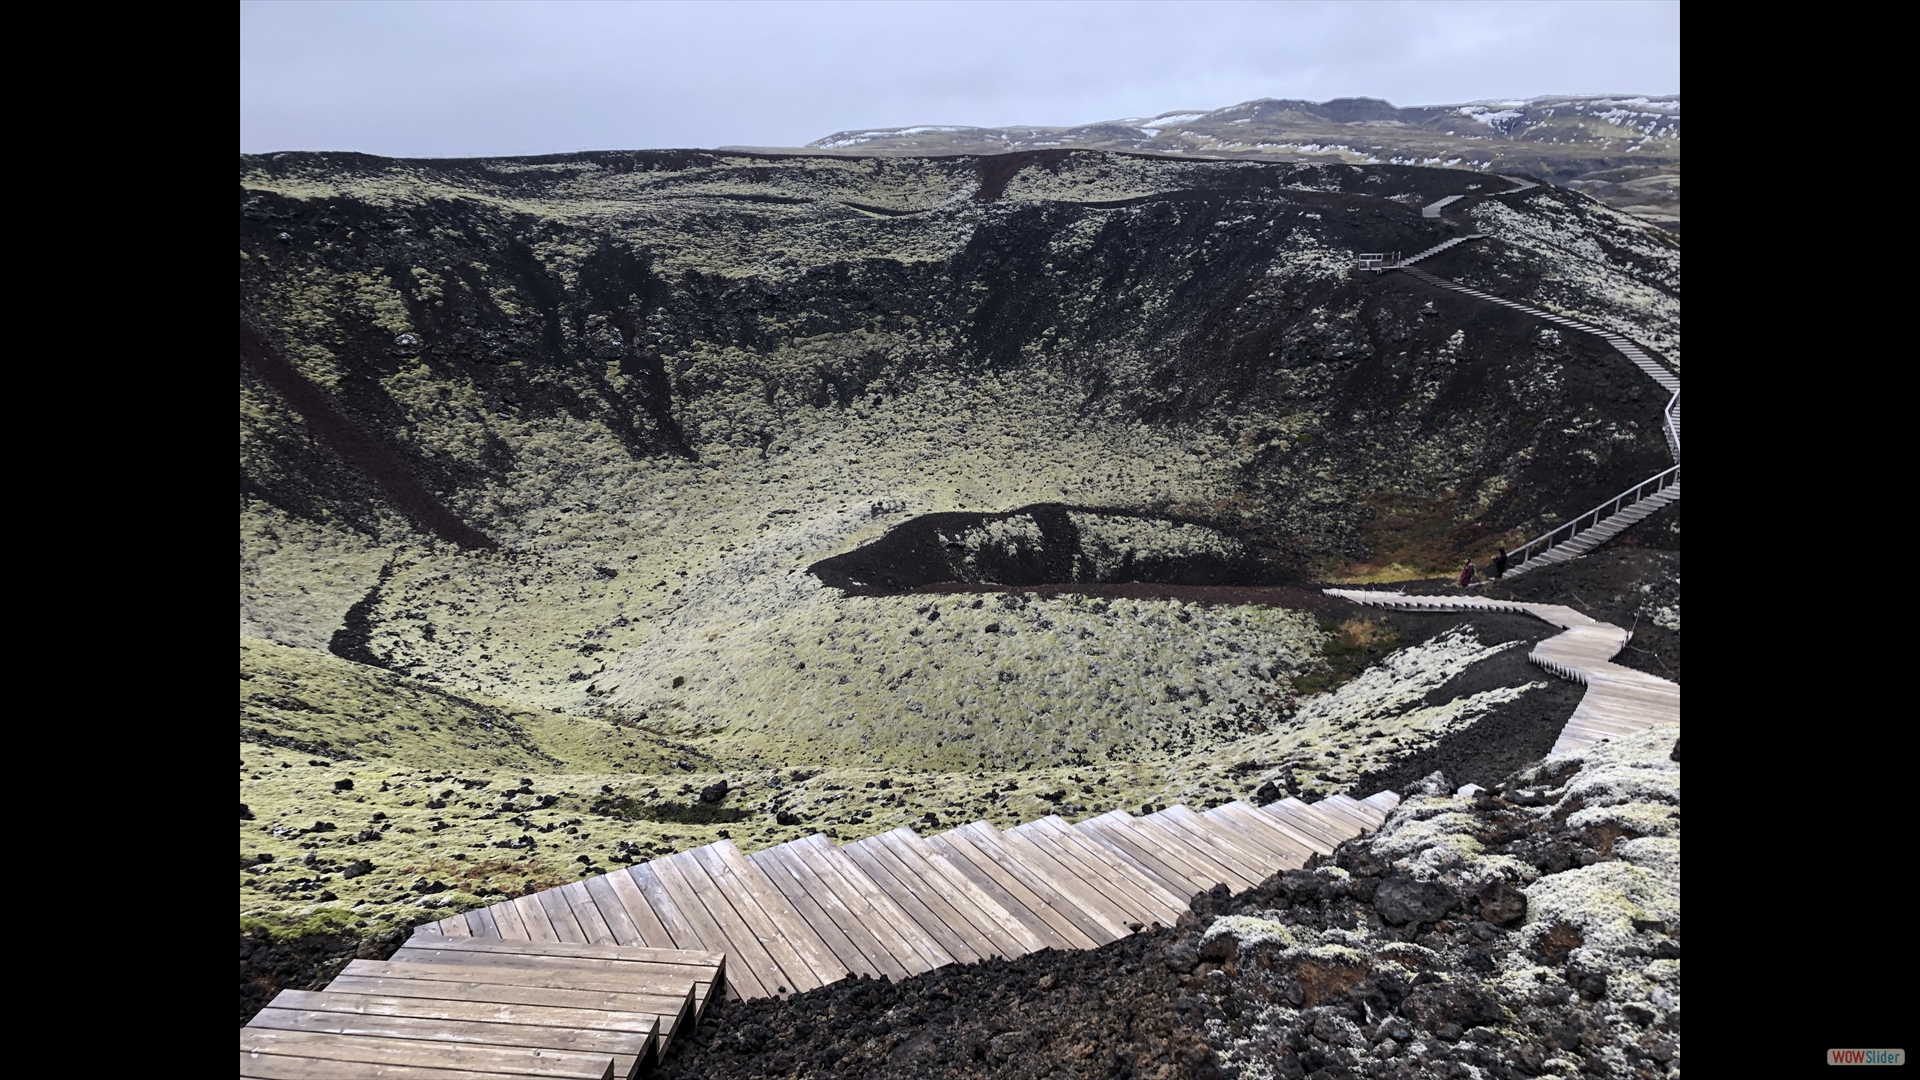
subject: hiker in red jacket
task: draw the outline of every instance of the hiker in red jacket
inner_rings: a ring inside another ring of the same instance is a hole
[[[1457,584],[1461,587],[1465,587],[1471,585],[1474,578],[1475,568],[1470,558],[1465,563]]]

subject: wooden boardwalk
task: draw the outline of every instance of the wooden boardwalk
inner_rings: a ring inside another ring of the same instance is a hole
[[[714,952],[466,937],[411,940],[387,961],[354,960],[321,992],[284,990],[241,1031],[240,1076],[265,1080],[311,1080],[376,1077],[392,1080],[499,1080],[503,1077],[630,1078],[661,1055],[682,1028],[697,1021],[726,972],[725,957]]]
[[[1325,589],[1327,594],[1369,605],[1428,611],[1472,610],[1524,612],[1563,628],[1565,632],[1538,644],[1529,659],[1557,675],[1588,685],[1588,689],[1550,753],[1573,753],[1605,739],[1680,720],[1680,687],[1676,683],[1609,662],[1631,640],[1630,632],[1564,606],[1506,601],[1459,595],[1418,596],[1380,591]]]
[[[1293,798],[1261,807],[1238,801],[1200,813],[1179,805],[1137,818],[1119,810],[1071,825],[1055,815],[1002,831],[982,821],[924,838],[906,827],[841,846],[819,834],[746,855],[726,840],[422,925],[403,951],[428,956],[446,949],[577,948],[636,947],[724,954],[727,994],[750,999],[807,991],[855,975],[900,979],[949,964],[1056,949],[1092,949],[1156,924],[1173,925],[1194,894],[1224,882],[1237,893],[1380,825],[1400,798],[1386,791],[1361,801],[1338,795],[1310,805]]]

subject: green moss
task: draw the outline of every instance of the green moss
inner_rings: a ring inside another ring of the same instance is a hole
[[[333,907],[321,907],[299,915],[284,915],[277,917],[262,917],[243,914],[240,920],[240,933],[244,935],[264,935],[276,940],[290,940],[315,936],[357,936],[363,929],[355,924],[363,921],[351,911]]]
[[[1325,637],[1320,650],[1320,665],[1292,678],[1291,684],[1297,693],[1305,696],[1336,688],[1348,682],[1377,660],[1400,646],[1402,642],[1400,632],[1387,625],[1363,617],[1349,620],[1345,623],[1321,622],[1318,628]]]
[[[747,819],[750,815],[747,810],[699,802],[688,804],[665,802],[645,803],[628,796],[595,800],[590,809],[590,813],[626,821],[645,821],[676,824],[729,824]]]

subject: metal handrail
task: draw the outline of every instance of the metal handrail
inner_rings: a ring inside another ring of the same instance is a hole
[[[1663,411],[1663,431],[1675,463],[1672,467],[1604,502],[1545,534],[1529,541],[1507,557],[1508,573],[1513,573],[1525,567],[1531,559],[1557,545],[1571,540],[1580,533],[1597,526],[1622,508],[1678,483],[1680,471],[1680,436],[1677,416],[1680,406],[1680,391],[1676,390]],[[1464,293],[1464,287],[1403,262],[1394,266],[1438,286]],[[1600,331],[1571,316],[1562,317],[1574,319],[1584,331],[1596,334]],[[1436,246],[1477,238],[1484,234],[1470,234]],[[1539,312],[1521,304],[1519,310]],[[1422,253],[1410,261],[1417,261],[1427,253]]]
[[[1580,532],[1593,527],[1625,506],[1639,501],[1679,482],[1680,466],[1676,465],[1644,481],[1543,535],[1526,543],[1508,556],[1509,564],[1517,568],[1535,556],[1528,554],[1536,548],[1543,554],[1552,547],[1571,540]]]
[[[1663,412],[1665,432],[1671,452],[1677,466],[1681,458],[1679,423],[1676,416],[1680,407],[1680,391],[1676,390]]]

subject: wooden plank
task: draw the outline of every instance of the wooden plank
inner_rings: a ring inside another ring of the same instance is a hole
[[[249,1027],[240,1029],[242,1057],[252,1052],[314,1058],[337,1062],[457,1069],[517,1076],[564,1078],[571,1080],[611,1080],[614,1068],[612,1055],[577,1053],[387,1038],[363,1037]],[[359,1070],[342,1070],[337,1076],[354,1076]]]
[[[1615,735],[1632,734],[1652,726],[1658,722],[1658,718],[1622,716],[1618,714],[1611,715],[1605,710],[1593,708],[1583,703],[1582,707],[1570,718],[1570,722],[1577,723],[1597,731],[1603,731]]]
[[[551,923],[560,941],[571,943],[588,943],[588,938],[572,910],[568,900],[558,887],[534,894],[548,915]]]
[[[832,972],[826,963],[832,980],[824,979],[812,966],[783,926],[770,915],[755,894],[755,888],[739,875],[717,849],[721,845],[733,849],[731,841],[723,840],[717,844],[695,849],[689,853],[707,874],[747,928],[767,951],[784,976],[784,984],[792,992],[805,992],[842,977],[845,972]],[[772,899],[785,908],[784,900],[768,885],[766,890],[774,894]],[[804,925],[795,917],[793,923]],[[788,917],[783,912],[781,922]]]
[[[875,883],[841,850],[830,843],[823,834],[814,834],[792,845],[791,850],[808,864],[854,910],[851,898],[857,897],[874,918],[881,921],[911,948],[916,974],[955,962],[954,958]]]
[[[500,1080],[502,1073],[366,1063],[354,1063],[349,1066],[340,1062],[296,1056],[242,1052],[240,1056],[240,1077],[244,1080]]]
[[[479,1023],[492,1023],[554,1029],[569,1035],[580,1032],[620,1032],[640,1039],[639,1064],[644,1065],[664,1051],[669,1031],[690,1008],[690,999],[653,998],[661,1007],[651,1010],[623,1011],[336,992],[282,991],[270,1005],[272,1009]]]
[[[983,822],[968,826],[969,836],[992,854],[1004,855],[1003,865],[1016,864],[1024,867],[1043,879],[1058,893],[1089,914],[1113,940],[1131,933],[1127,924],[1134,919],[1130,912],[1116,904],[1090,883],[1083,880],[1075,870],[1062,864],[1027,838],[1010,832],[995,832]]]
[[[578,958],[454,953],[424,949],[400,950],[387,963],[395,966],[394,975],[429,980],[518,981],[529,985],[589,989],[630,989],[636,992],[679,995],[688,987],[716,981],[716,969]]]
[[[432,982],[415,978],[382,978],[350,974],[335,979],[321,995],[283,990],[279,994],[297,994],[288,1000],[310,1009],[373,1011],[406,1017],[446,1017],[477,1020],[497,1019],[518,1024],[537,1024],[561,1017],[650,1017],[659,1020],[659,1046],[662,1050],[684,1023],[693,1021],[693,994],[628,994],[611,990],[566,990],[549,986],[512,986],[490,982]]]
[[[892,893],[882,887],[839,846],[832,843],[822,834],[814,834],[793,843],[790,850],[829,883],[843,899],[857,898],[875,918],[879,919],[910,948],[913,964],[924,965],[922,971],[956,962],[955,958],[928,929],[896,901]]]
[[[591,877],[581,883],[593,900],[615,944],[626,946],[643,946],[647,944],[613,884],[613,875],[617,874],[638,897],[638,892],[623,871],[615,871],[610,874]]]
[[[1271,804],[1264,809],[1308,832],[1330,848],[1336,848],[1352,835],[1338,823],[1330,820],[1296,797],[1290,797]]]
[[[1135,924],[1144,926],[1157,921],[1170,923],[1172,916],[1165,915],[1165,908],[1125,879],[1109,872],[1104,863],[1086,854],[1075,844],[1062,843],[1057,836],[1035,821],[1026,823],[1033,827],[1021,835],[1021,840],[1031,844],[1074,874],[1078,880],[1103,897],[1126,916],[1124,924],[1130,931]]]
[[[962,963],[972,963],[992,954],[992,947],[957,914],[934,894],[923,897],[909,884],[896,875],[888,860],[878,859],[868,840],[853,844],[842,845],[839,850],[856,864],[863,873],[883,891],[950,955]]]
[[[1212,860],[1197,853],[1185,841],[1172,838],[1157,824],[1151,828],[1141,828],[1140,820],[1125,811],[1109,811],[1098,817],[1080,823],[1102,831],[1117,844],[1126,844],[1146,855],[1150,855],[1168,870],[1178,872],[1189,902],[1195,892],[1205,892],[1225,879],[1223,867],[1215,867]]]
[[[987,822],[974,822],[943,835],[957,847],[967,845],[981,857],[992,862],[1038,897],[1069,922],[1079,933],[1095,943],[1095,947],[1114,941],[1125,935],[1124,926],[1114,926],[1109,920],[1085,907],[1076,894],[1068,892],[1054,882],[1059,871],[1029,866],[999,843],[1000,835]]]
[[[873,838],[930,888],[936,890],[953,909],[969,920],[1002,957],[1013,958],[1036,951],[1044,946],[1014,915],[947,863],[944,858],[909,841],[920,839],[911,829],[902,827]]]
[[[637,1014],[658,1016],[665,1032],[670,1033],[683,1019],[691,1019],[693,997],[691,986],[678,993],[589,990],[466,981],[444,981],[345,974],[336,978],[323,993],[338,1001],[353,999],[370,1002],[416,1002],[419,1010],[411,1015],[436,1015],[428,1010],[472,1008],[502,1010],[495,1015],[510,1016],[576,1013]]]
[[[596,904],[584,881],[575,881],[562,886],[559,891],[570,907],[589,943],[613,945],[618,943],[608,921]]]
[[[1054,823],[1072,841],[1092,850],[1097,858],[1122,868],[1129,877],[1151,888],[1151,894],[1170,910],[1175,918],[1186,911],[1192,890],[1183,879],[1165,877],[1170,868],[1143,860],[1092,827],[1082,828],[1086,821],[1070,825],[1056,816],[1050,816],[1047,821]]]
[[[1582,705],[1595,705],[1640,718],[1673,720],[1677,718],[1680,706],[1677,700],[1661,700],[1655,695],[1632,692],[1624,692],[1612,687],[1591,688]]]
[[[1068,948],[1073,946],[1052,929],[1040,915],[963,857],[946,847],[937,847],[931,839],[919,836],[910,829],[902,828],[891,834],[902,844],[910,848],[929,866],[944,877],[957,889],[964,891],[981,909],[1002,919],[1007,932],[1016,938],[1026,953],[1048,948]]]
[[[884,974],[894,980],[931,968],[930,962],[920,957],[911,943],[895,931],[887,920],[870,910],[864,898],[837,890],[802,857],[800,846],[788,843],[761,852],[750,858],[765,858],[771,866],[783,870],[787,876],[870,964],[875,975]]]
[[[1299,839],[1279,827],[1275,820],[1245,803],[1229,803],[1200,816],[1214,827],[1267,853],[1269,873],[1303,867],[1315,853]]]
[[[910,843],[907,838],[920,839],[910,828],[901,827],[873,838],[883,852],[896,860],[968,922],[989,945],[994,955],[1011,958],[1025,955],[1043,946],[1014,915],[947,863],[943,857],[932,853],[921,844]]]
[[[711,936],[722,944],[730,963],[729,982],[743,999],[776,996],[784,979],[771,957],[746,927],[691,856],[682,852],[653,862],[653,869],[680,909],[698,929],[703,940]]]
[[[1609,730],[1621,735],[1637,733],[1663,721],[1663,717],[1655,715],[1626,713],[1604,708],[1591,708],[1584,705],[1569,719],[1581,722],[1600,730]]]
[[[257,1029],[331,1034],[344,1036],[418,1040],[436,1045],[486,1046],[609,1056],[614,1060],[616,1076],[628,1077],[647,1054],[654,1035],[653,1027],[642,1033],[592,1028],[561,1028],[497,1022],[311,1010],[268,1009],[261,1010],[247,1026]]]
[[[1255,807],[1245,802],[1232,802],[1217,808],[1226,817],[1237,822],[1245,829],[1258,831],[1268,842],[1268,846],[1276,849],[1284,855],[1287,869],[1302,868],[1316,852],[1295,833],[1285,829],[1272,817],[1263,814]]]
[[[1059,868],[1063,885],[1090,903],[1103,906],[1101,910],[1123,935],[1132,932],[1134,924],[1144,925],[1154,920],[1153,913],[1116,883],[1108,880],[1102,867],[1082,859],[1076,851],[1062,849],[1053,838],[1038,830],[1032,829],[1022,833],[1005,832],[1000,840],[1012,853],[1031,863],[1042,859]]]
[[[463,940],[439,942],[432,945],[432,949],[490,954],[514,954],[527,956],[596,959],[681,967],[694,971],[719,969],[724,966],[725,954],[719,951],[670,949],[596,944],[512,942],[471,938]]]
[[[691,922],[668,893],[650,862],[629,867],[627,872],[647,902],[648,906],[668,934],[672,946],[684,949],[707,949],[694,929]]]
[[[267,1007],[287,1011],[333,1012],[366,1016],[389,1016],[554,1028],[571,1031],[604,1031],[651,1037],[666,1019],[657,1011],[620,1011],[336,992],[282,991]]]
[[[1060,848],[1075,852],[1084,862],[1104,868],[1112,881],[1123,883],[1144,903],[1164,916],[1165,925],[1170,925],[1186,907],[1174,891],[1166,889],[1154,878],[1141,872],[1129,861],[1121,859],[1074,828],[1058,815],[1049,815],[1035,821],[1036,830],[1050,836]]]
[[[1212,833],[1259,857],[1263,868],[1270,875],[1280,870],[1293,868],[1296,864],[1292,847],[1281,843],[1265,830],[1256,830],[1237,819],[1231,811],[1226,811],[1222,805],[1196,815]]]
[[[1195,889],[1185,876],[1144,847],[1136,837],[1120,835],[1107,823],[1091,818],[1076,824],[1072,828],[1084,835],[1088,841],[1101,846],[1156,882],[1162,890],[1173,895],[1187,894],[1190,898]]]
[[[752,863],[729,840],[705,847],[743,889],[781,937],[786,941],[806,964],[819,985],[831,985],[852,974],[852,969],[840,961],[834,950],[771,879],[763,869]]]
[[[1018,917],[1022,911],[1029,913],[1027,925],[1052,947],[1063,949],[1087,949],[1096,947],[1097,943],[1077,927],[1070,918],[955,832],[924,838],[924,843],[946,855],[957,868],[966,873],[983,889],[996,888],[1005,899],[1001,902]]]
[[[632,974],[522,967],[355,961],[329,984],[329,993],[427,999],[435,1001],[533,1005],[620,1012],[637,1011],[652,1012],[662,1018],[661,1049],[680,1028],[683,1019],[693,1020],[693,1006],[699,995],[712,987],[710,982],[691,983],[683,977],[636,977]]]
[[[472,937],[498,940],[501,936],[494,921],[490,908],[478,908],[466,913]]]
[[[1015,950],[1003,929],[996,926],[990,934],[982,923],[989,922],[978,911],[970,911],[955,900],[945,882],[929,868],[921,866],[922,860],[902,855],[880,834],[843,847],[851,856],[863,851],[883,865],[958,936],[981,957],[997,956],[1007,958],[1024,954],[1024,950]]]
[[[1334,804],[1366,821],[1370,830],[1378,827],[1385,819],[1385,814],[1373,807],[1343,794],[1335,794],[1322,801]]]
[[[1390,814],[1398,805],[1400,800],[1396,793],[1389,791],[1382,791],[1368,797],[1364,801],[1386,814]]]
[[[658,860],[626,869],[626,873],[662,928],[672,943],[681,949],[702,949],[711,953],[726,953],[726,937],[698,903],[693,903],[693,913],[682,911],[679,900],[668,889],[657,871]],[[732,984],[734,970],[726,970],[721,984]],[[695,927],[695,919],[699,919],[700,925]]]
[[[684,993],[698,980],[689,979],[682,971],[651,965],[638,965],[607,961],[560,959],[538,962],[541,958],[401,951],[390,961],[351,960],[342,974],[439,982],[457,981],[567,989],[610,991],[672,996]]]
[[[1337,844],[1328,840],[1317,824],[1311,824],[1291,807],[1285,807],[1279,803],[1270,803],[1259,808],[1261,814],[1280,826],[1316,855],[1330,855]]]
[[[511,903],[514,909],[518,914],[531,940],[536,941],[557,942],[563,940],[553,926],[550,918],[537,893],[515,898]]]
[[[1168,807],[1134,820],[1142,832],[1157,830],[1165,845],[1179,849],[1190,859],[1202,861],[1218,870],[1213,873],[1213,884],[1226,884],[1235,892],[1256,886],[1265,875],[1257,865],[1248,865],[1248,859],[1230,847],[1215,843],[1210,835],[1167,812]]]
[[[892,979],[905,977],[905,970],[877,940],[868,945],[856,940],[833,914],[829,913],[825,901],[810,894],[807,886],[771,848],[745,856],[747,861],[759,870],[780,893],[849,973],[874,978],[886,977]],[[830,898],[831,892],[820,886],[820,891]],[[831,903],[838,905],[838,898],[832,898]]]
[[[1263,815],[1252,805],[1243,801],[1234,801],[1219,805],[1202,813],[1201,817],[1257,844],[1274,858],[1288,863],[1288,868],[1311,857],[1312,850],[1290,835],[1282,832],[1271,825],[1271,819]]]
[[[1372,825],[1370,821],[1347,808],[1333,803],[1326,798],[1312,805],[1313,809],[1330,819],[1340,823],[1352,832],[1354,838],[1371,831]]]
[[[726,953],[733,962],[728,981],[749,980],[741,989],[751,986],[756,996],[761,996],[757,979],[733,953],[732,944],[678,870],[661,857],[635,869],[634,879],[646,890],[649,881],[656,888],[675,918],[684,924],[694,945],[682,946]],[[651,890],[646,894],[665,923],[669,912],[661,909],[658,899]],[[666,923],[673,932],[676,944],[680,944],[680,929],[671,923]],[[639,870],[645,870],[648,879],[642,880]]]
[[[1378,827],[1385,819],[1385,814],[1375,808],[1344,794],[1333,794],[1322,801],[1334,805],[1367,823],[1369,831]]]
[[[1187,909],[1186,903],[1162,903],[1162,907],[1152,914],[1152,919],[1142,919],[1142,922],[1160,922],[1160,924],[1168,924],[1182,915]],[[1172,890],[1167,890],[1170,895]],[[1158,901],[1158,893],[1155,900]]]
[[[693,851],[684,851],[665,858],[663,871],[679,873],[712,919],[731,943],[729,954],[739,963],[748,964],[762,986],[765,996],[784,996],[797,990],[794,975],[782,969],[779,955],[791,953],[790,947],[781,948],[785,943],[762,937],[744,917],[725,886],[715,880]],[[796,959],[788,961],[801,968]],[[742,986],[741,997],[746,996]],[[803,972],[802,977],[811,978]]]
[[[532,940],[530,932],[526,928],[517,906],[512,899],[488,906],[487,911],[493,919],[502,939],[527,941]]]
[[[1258,881],[1250,881],[1232,864],[1223,860],[1211,846],[1199,844],[1163,819],[1149,816],[1132,819],[1127,826],[1152,838],[1164,848],[1176,853],[1182,858],[1205,871],[1211,882],[1207,888],[1224,883],[1237,892],[1251,887]]]
[[[627,972],[646,977],[684,979],[688,981],[711,981],[716,968],[708,965],[589,955],[560,955],[506,951],[485,951],[445,948],[434,942],[410,941],[393,954],[392,962],[470,966],[499,966],[540,970],[581,970]]]
[[[1148,817],[1163,822],[1172,829],[1180,832],[1193,844],[1205,846],[1217,859],[1251,880],[1255,886],[1273,873],[1268,856],[1249,845],[1222,834],[1196,812],[1183,805],[1175,805]]]
[[[610,872],[601,879],[631,921],[638,938],[637,942],[622,944],[636,944],[657,948],[674,948],[674,940],[649,902],[647,897],[636,883],[630,868]]]
[[[1313,815],[1325,824],[1325,831],[1340,838],[1340,842],[1355,838],[1363,831],[1357,824],[1316,804],[1306,804],[1302,801],[1297,808],[1304,814]]]
[[[464,913],[440,919],[436,925],[444,936],[453,937],[469,937],[471,933]]]

